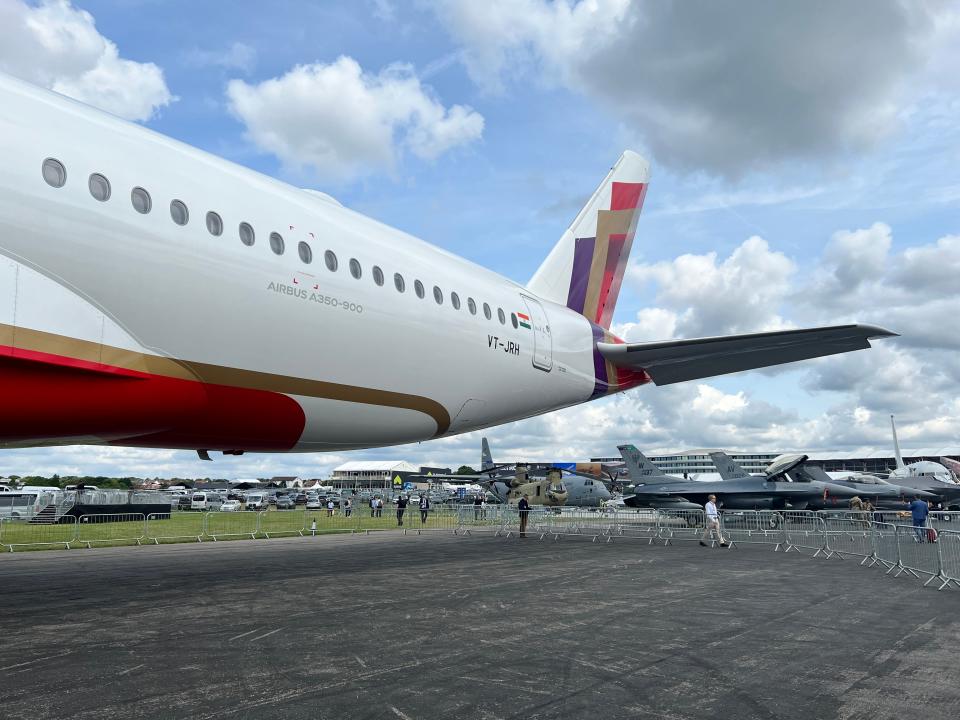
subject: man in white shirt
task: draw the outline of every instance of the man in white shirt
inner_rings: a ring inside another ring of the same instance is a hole
[[[712,540],[715,533],[720,546],[725,548],[728,544],[724,539],[720,531],[719,512],[716,503],[716,496],[712,494],[708,496],[708,501],[705,506],[705,527],[699,544],[703,546],[708,546],[706,540]]]

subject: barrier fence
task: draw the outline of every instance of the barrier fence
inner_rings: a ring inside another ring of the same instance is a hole
[[[462,535],[485,533],[508,537],[520,534],[555,541],[568,536],[587,537],[595,541],[639,540],[667,545],[684,541],[709,541],[711,545],[759,544],[836,560],[859,559],[861,566],[879,566],[894,577],[906,576],[924,579],[924,585],[960,586],[960,513],[931,513],[926,526],[916,528],[903,513],[883,512],[884,521],[877,521],[878,513],[835,511],[731,511],[721,513],[718,538],[702,510],[532,508],[523,527],[521,513],[513,506],[486,506],[479,508],[469,506],[437,507],[422,514],[417,506],[408,506],[401,516],[396,507],[385,507],[379,516],[364,510],[347,514],[341,510],[284,510],[193,513],[184,512],[156,515],[131,514],[64,516],[54,523],[40,523],[18,518],[0,518],[0,548],[7,551],[56,548],[86,548],[115,544],[154,544],[190,541],[197,542],[401,529],[406,533],[445,532]]]

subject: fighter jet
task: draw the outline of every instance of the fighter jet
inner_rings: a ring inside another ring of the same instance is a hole
[[[899,485],[895,485],[874,476],[863,474],[851,475],[844,478],[833,478],[819,467],[804,463],[791,470],[788,476],[797,483],[812,481],[827,482],[851,488],[862,499],[869,499],[877,509],[896,510],[904,510],[909,502],[916,496],[928,501],[937,502],[937,496],[928,492]]]
[[[664,474],[633,445],[620,445],[619,449],[633,481],[632,494],[624,497],[625,504],[630,507],[645,507],[661,509],[701,509],[710,494],[716,495],[718,502],[725,510],[799,510],[847,507],[849,499],[857,494],[849,488],[824,482],[796,483],[783,479],[784,474],[795,466],[788,463],[772,464],[766,476],[746,476],[735,479],[712,482],[691,481]],[[796,465],[806,460],[806,456],[799,456]]]
[[[847,487],[855,491],[856,495],[862,499],[869,499],[878,509],[904,509],[904,501],[909,501],[918,492],[913,489],[891,484],[874,476],[862,474],[851,474],[841,478],[832,477],[819,468],[802,462],[787,473],[787,477],[794,482],[804,482],[813,481]],[[724,481],[767,476],[751,475],[724,452],[718,451],[709,454]],[[777,458],[773,463],[790,464],[798,457],[806,457],[795,455],[784,455]],[[919,491],[923,499],[935,499],[932,495]]]

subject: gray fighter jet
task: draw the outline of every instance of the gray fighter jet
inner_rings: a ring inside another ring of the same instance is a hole
[[[623,502],[630,507],[644,507],[662,509],[698,509],[703,507],[709,495],[714,494],[722,508],[729,510],[800,510],[848,507],[849,499],[857,494],[849,488],[822,482],[797,483],[788,481],[782,477],[795,466],[785,462],[772,465],[765,476],[747,476],[736,479],[708,482],[691,481],[664,474],[633,445],[623,445],[618,447],[634,484]],[[796,465],[806,460],[806,456],[797,456]]]
[[[869,500],[878,509],[902,510],[909,501],[918,493],[925,500],[935,500],[934,496],[928,493],[889,483],[874,476],[855,474],[839,479],[830,476],[820,468],[801,462],[786,473],[789,479],[795,482],[807,482],[811,481],[847,487],[853,490],[858,497]],[[751,477],[766,477],[751,475],[724,452],[718,451],[709,454],[724,481],[736,481]],[[778,458],[776,462],[790,464],[794,459],[807,457],[800,455],[789,455]]]

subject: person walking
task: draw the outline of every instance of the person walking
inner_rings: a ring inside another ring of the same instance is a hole
[[[909,507],[911,513],[913,526],[916,537],[916,541],[921,543],[926,542],[926,523],[929,512],[929,506],[926,501],[922,500],[919,496],[915,496]]]
[[[524,494],[518,503],[519,519],[519,531],[520,537],[526,537],[526,532],[530,510],[528,495]]]
[[[724,547],[728,546],[721,533],[719,518],[719,512],[716,503],[716,495],[710,494],[704,508],[705,516],[705,524],[703,533],[700,542],[700,546],[708,546],[706,540],[709,539],[712,541],[715,534],[720,546]]]
[[[397,500],[397,516],[398,526],[403,526],[403,518],[404,514],[408,501],[406,497],[401,494]]]
[[[421,521],[421,525],[426,523],[430,506],[430,502],[427,494],[422,494],[420,497],[419,505]]]

